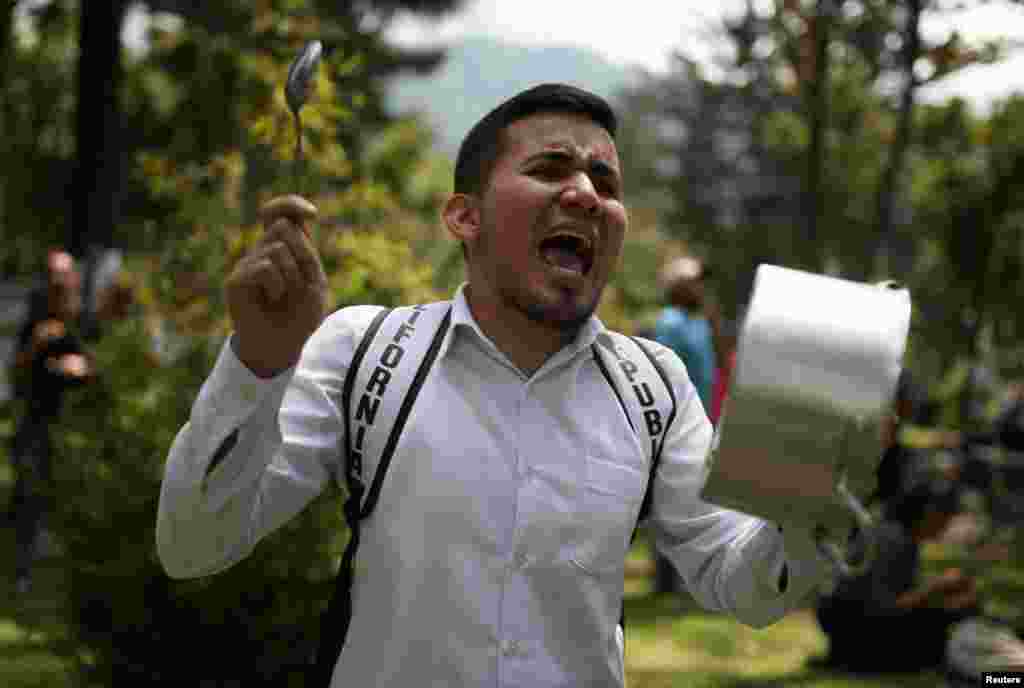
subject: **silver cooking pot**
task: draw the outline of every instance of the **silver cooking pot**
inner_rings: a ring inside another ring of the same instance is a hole
[[[892,406],[909,330],[911,303],[908,291],[891,282],[872,285],[770,265],[757,268],[752,296],[740,331],[735,372],[707,463],[708,474],[701,495],[704,500],[773,521],[814,532],[821,550],[844,576],[864,570],[875,554],[870,535],[873,518],[862,502],[875,488],[877,467],[882,454],[881,422]]]

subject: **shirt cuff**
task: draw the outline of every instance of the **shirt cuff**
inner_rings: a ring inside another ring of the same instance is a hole
[[[775,580],[780,584],[784,578],[787,587],[792,586],[795,580],[807,580],[824,581],[830,574],[832,570],[830,564],[820,551],[817,540],[810,531],[791,527],[778,527],[783,539],[784,561],[784,566],[777,567]],[[788,589],[779,589],[780,594],[785,594]]]
[[[209,412],[221,419],[229,416],[244,417],[277,391],[282,397],[295,372],[295,365],[271,378],[262,378],[254,374],[235,354],[231,342],[234,335],[226,339],[216,362],[197,400],[198,409]]]
[[[759,563],[754,566],[756,584],[765,594],[778,598],[785,598],[801,594],[823,578],[828,569],[828,564],[819,552],[816,541],[810,532],[790,527],[782,528],[776,524],[764,522],[754,556]]]

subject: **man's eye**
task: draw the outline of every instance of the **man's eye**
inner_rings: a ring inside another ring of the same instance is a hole
[[[559,178],[565,174],[565,166],[556,164],[547,164],[534,168],[533,172],[536,176],[547,179],[554,179]]]
[[[573,173],[574,167],[570,162],[563,163],[555,161],[539,165],[530,169],[530,174],[537,178],[545,180],[559,180]],[[601,194],[617,198],[619,194],[619,185],[611,176],[600,174],[591,174],[590,178],[595,189]]]

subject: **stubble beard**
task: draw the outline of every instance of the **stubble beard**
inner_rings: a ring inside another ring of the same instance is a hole
[[[589,320],[597,309],[603,289],[598,289],[593,299],[584,303],[579,303],[575,296],[567,295],[561,303],[545,303],[542,296],[532,293],[531,287],[521,281],[522,275],[513,269],[502,266],[496,272],[497,281],[495,291],[503,307],[521,313],[531,322],[549,329],[558,331],[566,341],[571,340]],[[479,252],[484,256],[492,256],[490,232],[495,231],[495,227],[488,227],[481,235],[478,246]]]
[[[515,292],[506,295],[503,288],[499,293],[504,303],[513,307],[526,316],[530,321],[548,328],[556,330],[567,339],[573,338],[587,322],[591,317],[596,309],[599,298],[587,303],[555,304],[545,304],[527,294],[525,299],[521,293]]]

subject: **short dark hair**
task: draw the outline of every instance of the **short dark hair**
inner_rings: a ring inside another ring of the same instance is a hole
[[[603,98],[574,86],[557,83],[549,83],[536,86],[520,93],[496,107],[473,126],[462,142],[457,155],[454,176],[454,193],[478,194],[485,188],[495,162],[501,153],[502,135],[507,127],[517,121],[538,113],[565,112],[587,116],[606,130],[614,140],[617,128],[617,119],[610,105]]]

